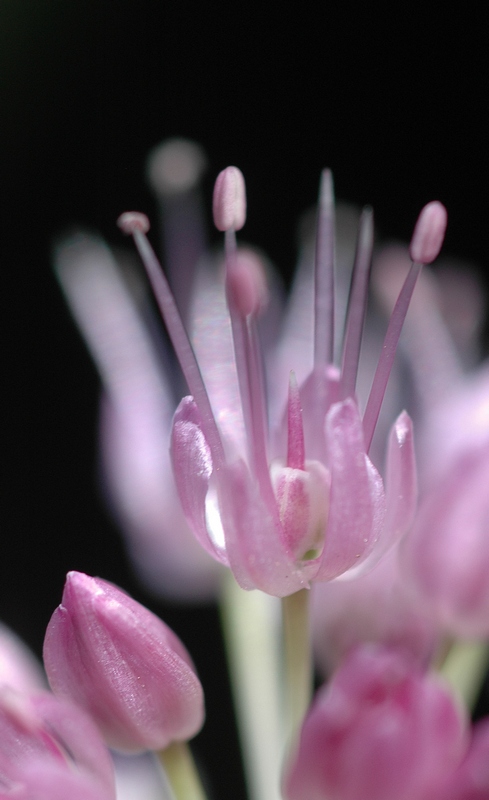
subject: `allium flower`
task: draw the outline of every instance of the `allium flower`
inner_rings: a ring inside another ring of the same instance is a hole
[[[128,752],[149,749],[162,749],[174,741],[184,741],[195,735],[202,725],[204,716],[202,688],[188,653],[176,635],[157,617],[111,583],[71,571],[67,577],[61,604],[54,613],[48,626],[44,646],[44,662],[51,687],[57,695],[68,697],[88,711],[97,723],[109,746]]]
[[[270,391],[281,395],[286,409],[278,434],[269,434],[256,321],[264,305],[264,280],[258,264],[236,248],[235,231],[245,223],[245,181],[237,168],[231,166],[218,177],[214,201],[215,226],[226,232],[226,295],[229,312],[228,322],[210,330],[200,347],[208,352],[208,359],[219,366],[219,381],[207,386],[206,363],[201,372],[163,274],[145,235],[150,225],[144,216],[133,212],[122,215],[118,223],[125,232],[132,233],[149,276],[192,396],[183,399],[175,415],[172,436],[172,456],[175,480],[185,514],[200,544],[217,560],[231,568],[239,584],[246,589],[256,588],[281,597],[308,586],[311,580],[328,580],[374,563],[402,535],[411,522],[415,504],[416,486],[411,424],[406,414],[401,415],[391,430],[387,456],[386,489],[368,454],[403,321],[421,264],[430,261],[441,247],[446,223],[446,210],[438,203],[429,204],[420,215],[412,241],[413,264],[391,319],[363,419],[359,412],[355,391],[373,235],[371,212],[363,212],[340,370],[333,365],[333,318],[334,207],[330,172],[323,173],[320,195],[316,264],[314,368],[299,388],[292,373],[286,399],[286,387],[269,387]],[[281,452],[273,452],[276,441],[281,443]],[[234,354],[219,361],[222,352]]]
[[[0,798],[14,798],[18,800],[66,800],[67,796],[73,800],[115,800],[114,776],[110,756],[94,724],[82,710],[63,700],[58,699],[47,693],[27,695],[3,686],[0,690]]]
[[[465,751],[467,735],[467,724],[454,700],[434,676],[425,675],[407,659],[394,650],[383,650],[370,647],[357,650],[343,664],[326,687],[320,691],[303,725],[298,750],[288,767],[284,784],[286,800],[416,800],[424,800],[444,782],[447,775],[456,768]]]

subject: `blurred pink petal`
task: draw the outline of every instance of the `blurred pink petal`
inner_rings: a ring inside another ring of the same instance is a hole
[[[303,725],[298,750],[289,763],[284,784],[286,800],[393,800],[412,800],[422,798],[442,784],[446,774],[455,768],[463,755],[466,743],[466,721],[448,692],[435,677],[424,674],[407,659],[395,651],[364,647],[352,653],[336,673],[329,684],[319,692]]]

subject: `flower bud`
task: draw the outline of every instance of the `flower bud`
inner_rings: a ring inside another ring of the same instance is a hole
[[[456,767],[465,749],[466,727],[452,698],[434,677],[422,674],[397,652],[366,647],[356,651],[346,660],[328,685],[319,694],[303,725],[298,750],[288,770],[285,783],[285,797],[289,800],[316,800],[320,798],[340,798],[344,800],[407,800],[430,796],[444,780],[447,773]]]
[[[218,230],[222,231],[233,230],[240,230],[246,222],[246,194],[244,178],[242,173],[237,167],[231,166],[220,172],[215,182],[213,198],[213,211],[214,223]]]
[[[171,742],[189,739],[198,732],[203,722],[203,692],[189,655],[179,639],[160,619],[112,584],[77,572],[70,572],[67,576],[61,604],[54,613],[48,626],[44,646],[44,660],[49,682],[55,694],[70,698],[90,712],[110,746],[128,752],[136,752],[143,749],[163,749]]]
[[[21,800],[64,800],[68,797],[72,800],[115,800],[114,774],[111,759],[94,724],[81,709],[46,692],[31,695],[20,693],[9,687],[0,688],[0,797],[4,797],[2,788],[7,787],[7,798],[11,796],[8,789],[15,786],[12,796]]]

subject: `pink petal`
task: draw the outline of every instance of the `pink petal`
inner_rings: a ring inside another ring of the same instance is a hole
[[[183,514],[172,472],[169,449],[171,425],[171,419],[160,413],[143,413],[148,409],[136,402],[131,409],[115,405],[108,396],[103,396],[100,412],[100,440],[105,469],[105,480],[116,518],[120,521],[132,559],[144,581],[156,594],[188,600],[199,600],[215,597],[219,575],[219,566],[198,543]]]
[[[266,505],[244,462],[240,461],[221,470],[219,477],[219,501],[229,563],[238,583],[245,589],[257,588],[269,594],[279,597],[285,596],[308,586],[308,578],[314,574],[315,567],[299,570],[283,539],[283,535],[278,520]]]
[[[316,580],[329,580],[342,574],[365,559],[375,546],[383,526],[385,514],[385,500],[380,477],[365,455],[362,425],[355,401],[349,398],[332,406],[326,417],[327,464],[331,474],[330,508],[323,552]]]
[[[227,556],[210,537],[206,521],[206,500],[213,469],[211,453],[203,434],[198,408],[191,397],[186,397],[180,402],[174,417],[171,442],[171,457],[175,482],[185,516],[195,536],[204,549],[218,561],[227,565]]]

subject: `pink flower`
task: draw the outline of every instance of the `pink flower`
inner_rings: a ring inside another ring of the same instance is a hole
[[[320,691],[303,725],[298,749],[287,769],[284,785],[286,800],[421,800],[444,783],[445,776],[456,768],[465,750],[467,726],[452,698],[434,676],[424,674],[407,659],[395,651],[364,647],[356,651],[343,664],[326,687]]]
[[[97,728],[83,711],[64,700],[60,700],[47,693],[26,695],[5,687],[0,690],[0,798],[13,798],[23,800],[66,800],[67,796],[74,800],[115,800],[113,768],[109,754],[101,739]]]
[[[157,617],[111,583],[71,571],[67,577],[61,605],[55,611],[47,628],[44,646],[44,662],[51,687],[57,695],[68,697],[88,711],[96,722],[110,746],[129,752],[144,749],[163,749],[173,741],[184,741],[195,735],[203,724],[204,714],[202,689],[187,651],[173,632]]]
[[[363,212],[340,368],[331,364],[334,350],[333,300],[334,212],[331,175],[326,170],[322,179],[318,228],[314,320],[314,367],[299,389],[292,374],[288,387],[269,387],[277,405],[287,408],[277,430],[269,433],[256,319],[263,310],[263,274],[258,264],[236,248],[235,229],[244,223],[244,181],[236,167],[224,171],[217,180],[214,207],[217,228],[226,228],[226,279],[227,317],[219,316],[199,348],[207,351],[206,360],[197,362],[164,276],[145,235],[149,221],[135,212],[123,214],[118,223],[125,232],[132,233],[146,268],[192,396],[183,399],[174,417],[171,450],[175,480],[185,515],[199,542],[216,560],[230,567],[243,589],[257,588],[280,597],[310,585],[310,580],[328,580],[373,565],[409,527],[414,512],[416,488],[411,422],[403,413],[392,428],[388,447],[386,487],[368,454],[403,321],[421,264],[414,264],[402,290],[391,320],[363,419],[360,415],[355,390],[373,235],[371,212]],[[416,256],[427,262],[441,245],[447,216],[441,204],[432,204],[420,214],[413,246]],[[214,382],[208,385],[206,364],[211,360]]]

